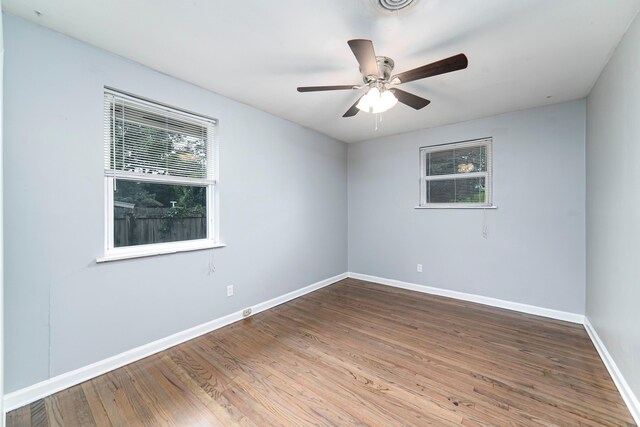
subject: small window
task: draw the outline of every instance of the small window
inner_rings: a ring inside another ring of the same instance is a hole
[[[492,202],[491,148],[492,142],[491,138],[426,147],[420,148],[420,207],[484,207],[491,206]]]
[[[106,200],[106,259],[119,258],[215,247],[214,211],[215,189],[215,156],[213,138],[215,120],[206,118],[109,90],[105,90],[104,101],[105,156],[104,161]]]

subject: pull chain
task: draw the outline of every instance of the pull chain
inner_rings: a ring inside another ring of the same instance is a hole
[[[209,266],[209,270],[208,274],[210,275],[216,272],[215,255],[215,249],[213,249],[212,252]]]

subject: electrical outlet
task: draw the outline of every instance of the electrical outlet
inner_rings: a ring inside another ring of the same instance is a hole
[[[417,264],[417,272],[420,272],[420,274],[423,270],[423,268],[422,264]]]
[[[228,285],[227,288],[227,297],[229,297],[233,296],[234,292],[234,288],[233,285]]]
[[[243,313],[243,317],[247,317],[251,315],[252,311],[252,309],[250,308],[246,308],[248,309],[244,309],[242,315]]]

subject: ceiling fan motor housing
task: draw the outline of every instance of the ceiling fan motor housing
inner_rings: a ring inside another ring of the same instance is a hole
[[[369,76],[363,77],[364,82],[367,84],[371,82],[379,81],[384,82],[389,82],[390,76],[391,78],[391,73],[394,67],[394,62],[391,58],[384,56],[376,56],[376,59],[378,71],[378,76]]]

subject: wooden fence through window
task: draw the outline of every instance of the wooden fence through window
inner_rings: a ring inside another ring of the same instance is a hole
[[[114,213],[114,241],[115,247],[188,240],[206,238],[206,215],[194,213],[179,217],[171,218],[172,208],[126,208],[116,207]]]

